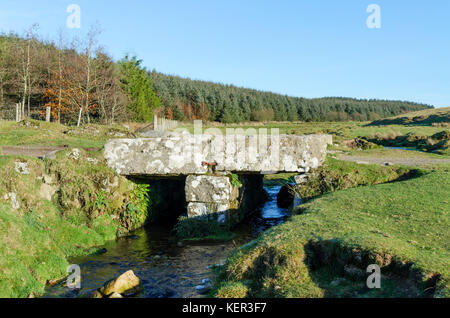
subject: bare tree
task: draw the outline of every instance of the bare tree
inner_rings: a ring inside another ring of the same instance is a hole
[[[126,118],[127,114],[125,106],[126,97],[123,93],[120,87],[119,76],[117,67],[110,56],[107,55],[103,50],[99,49],[96,54],[96,74],[95,76],[97,83],[95,91],[95,99],[98,104],[100,111],[100,116],[104,124],[113,124],[117,118]]]
[[[31,90],[31,84],[30,75],[32,62],[33,62],[31,57],[32,53],[32,47],[36,39],[36,33],[39,27],[38,24],[33,24],[25,33],[24,41],[19,40],[17,43],[19,46],[19,50],[21,53],[21,79],[23,87],[22,96],[21,109],[22,107],[22,119],[26,118],[25,117],[25,105],[28,97],[28,116],[30,112],[30,103],[29,105]]]
[[[79,127],[81,124],[82,115],[85,105],[85,69],[83,66],[83,62],[78,54],[75,53],[75,47],[76,43],[73,43],[71,51],[65,58],[65,63],[62,69],[61,83],[63,99],[67,101],[69,112],[77,111],[77,118],[76,122]]]
[[[93,64],[93,55],[96,51],[97,41],[97,37],[101,32],[98,26],[91,26],[91,27],[87,35],[84,51],[83,57],[85,61],[85,79],[86,77],[85,86],[85,102],[84,106],[86,114],[87,123],[90,124],[90,114],[91,98],[91,92],[94,88],[96,84],[95,72],[93,68],[95,67]],[[82,109],[80,109],[77,126],[79,126],[81,122]]]
[[[61,29],[60,30],[58,35],[57,52],[57,56],[58,78],[58,104],[57,113],[58,123],[61,123],[61,114],[62,100],[63,78],[63,52],[65,48],[64,39],[63,33]]]
[[[10,47],[9,42],[2,38],[1,40],[0,38],[0,107],[3,107],[5,102],[5,91],[6,87],[9,77],[10,71],[8,67],[8,63],[10,56]]]

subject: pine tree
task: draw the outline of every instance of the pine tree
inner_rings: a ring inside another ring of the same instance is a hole
[[[130,58],[127,56],[119,62],[119,64],[121,71],[121,80],[122,86],[129,99],[129,107],[133,112],[137,121],[151,121],[153,118],[153,114],[156,109],[160,108],[161,104],[159,99],[152,87],[150,79],[145,69],[141,65],[143,60],[139,60],[135,57]]]

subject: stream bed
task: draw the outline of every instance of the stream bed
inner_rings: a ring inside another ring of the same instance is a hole
[[[234,249],[247,243],[258,236],[261,232],[273,226],[283,223],[289,215],[289,210],[278,208],[277,199],[281,186],[264,187],[269,196],[268,201],[245,222],[237,227],[234,231],[238,236],[231,242],[197,243],[180,244],[171,231],[172,227],[156,226],[151,226],[135,231],[128,237],[111,242],[104,246],[104,253],[100,254],[74,258],[68,260],[73,264],[78,264],[81,269],[81,290],[75,292],[68,289],[63,283],[53,286],[47,286],[45,297],[55,298],[57,297],[70,298],[87,296],[100,287],[107,281],[117,277],[126,271],[131,270],[140,278],[143,286],[143,291],[135,296],[142,298],[188,298],[203,297],[196,291],[195,286],[200,285],[203,279],[213,280],[214,276],[210,267],[217,264],[223,264]]]

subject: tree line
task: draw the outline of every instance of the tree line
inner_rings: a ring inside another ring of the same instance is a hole
[[[358,99],[338,97],[330,97],[311,99],[288,96],[274,93],[203,81],[188,79],[152,71],[150,74],[154,87],[161,102],[165,107],[165,115],[178,120],[189,119],[201,119],[226,123],[232,123],[252,121],[370,121],[393,116],[408,112],[430,108],[431,106],[411,102],[399,101]]]
[[[45,116],[45,107],[50,107],[53,120],[61,123],[81,125],[93,122],[107,124],[126,121],[151,121],[155,111],[169,119],[182,120],[198,119],[228,123],[234,123],[248,121],[359,121],[374,120],[431,107],[426,105],[404,101],[370,100],[334,97],[313,99],[301,98],[216,83],[188,79],[146,70],[142,61],[134,57],[127,56],[116,62],[98,42],[99,29],[95,26],[91,28],[84,38],[67,39],[61,31],[57,39],[47,40],[38,36],[38,25],[34,25],[22,34],[13,33],[0,35],[0,109],[11,109],[15,103],[20,103],[22,117],[30,117],[36,108],[38,116]]]
[[[45,109],[50,106],[52,119],[58,122],[73,125],[89,124],[93,122],[107,124],[131,120],[138,121],[151,121],[154,110],[160,108],[159,100],[150,82],[150,78],[141,61],[134,57],[126,57],[116,62],[98,43],[99,28],[92,26],[84,38],[73,38],[69,40],[60,32],[57,40],[46,40],[39,37],[37,24],[33,26],[23,34],[0,34],[0,109],[12,108],[14,104],[20,103],[22,118],[34,116],[45,116]]]

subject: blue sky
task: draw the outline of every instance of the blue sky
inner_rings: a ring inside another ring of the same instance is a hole
[[[182,1],[112,0],[2,0],[0,4],[0,30],[22,32],[34,22],[40,23],[40,35],[53,38],[62,27],[67,36],[86,34],[91,24],[99,23],[103,30],[99,41],[117,60],[129,52],[144,60],[146,67],[165,73],[265,90],[302,97],[345,96],[349,97],[410,100],[430,104],[437,107],[450,106],[450,0],[423,1],[389,0],[349,0],[343,1],[327,0],[289,1],[239,0],[188,0]],[[78,4],[81,9],[81,29],[66,28],[67,8],[69,4]],[[365,9],[371,4],[378,4],[381,9],[381,29],[369,29],[365,23],[369,14]]]

